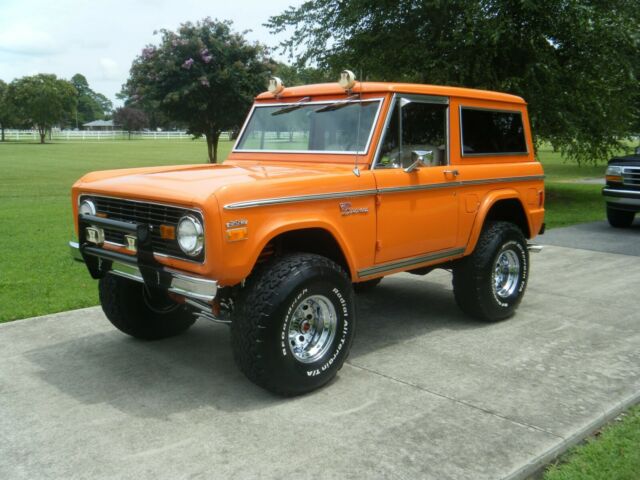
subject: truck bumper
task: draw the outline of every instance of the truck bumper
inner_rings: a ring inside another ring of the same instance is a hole
[[[218,281],[186,274],[166,267],[158,263],[154,258],[149,235],[145,225],[114,221],[88,215],[79,215],[79,242],[69,242],[72,257],[76,260],[84,262],[93,278],[100,278],[109,272],[131,280],[145,284],[148,288],[158,291],[169,292],[197,300],[207,302],[212,302],[218,292]],[[135,256],[104,249],[98,245],[87,242],[85,236],[85,229],[88,225],[94,228],[105,225],[112,229],[117,228],[131,234],[136,234],[138,246]]]
[[[627,190],[604,187],[602,193],[607,203],[617,206],[625,207],[625,209],[636,210],[640,211],[640,191],[636,190]]]

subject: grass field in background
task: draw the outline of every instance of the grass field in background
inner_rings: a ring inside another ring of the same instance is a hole
[[[84,266],[71,260],[68,253],[67,242],[73,235],[70,199],[70,188],[74,181],[89,171],[140,166],[198,163],[206,163],[206,147],[204,141],[180,140],[146,140],[108,141],[60,141],[44,145],[22,142],[0,142],[0,253],[0,322],[94,305],[98,302],[95,283],[88,275]],[[600,193],[601,186],[570,183],[583,178],[602,177],[605,167],[581,167],[563,162],[558,155],[548,150],[539,151],[547,176],[547,226],[552,227],[604,218],[604,206]],[[223,140],[220,144],[220,158],[226,158],[231,146],[230,142]]]
[[[95,281],[90,278],[84,265],[71,260],[67,245],[73,234],[70,194],[70,187],[79,178],[89,171],[138,166],[203,163],[207,160],[205,141],[179,140],[133,140],[129,141],[83,142],[60,142],[44,145],[16,142],[0,144],[0,322],[94,305],[98,301]],[[225,158],[231,146],[230,142],[221,142],[219,153]]]

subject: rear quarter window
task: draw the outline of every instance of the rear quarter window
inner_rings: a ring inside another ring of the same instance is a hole
[[[471,108],[461,107],[461,139],[463,156],[505,154],[527,154],[527,149],[521,112]]]

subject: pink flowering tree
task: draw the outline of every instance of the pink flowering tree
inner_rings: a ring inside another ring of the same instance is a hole
[[[127,105],[133,107],[156,106],[170,119],[186,124],[190,133],[207,138],[209,162],[217,162],[217,147],[221,132],[236,129],[240,126],[256,94],[265,89],[273,63],[268,57],[264,46],[246,41],[242,34],[231,31],[231,22],[206,19],[195,23],[188,22],[181,25],[176,32],[165,30],[160,30],[161,42],[157,45],[148,45],[134,61],[130,71],[130,76],[123,88]]]

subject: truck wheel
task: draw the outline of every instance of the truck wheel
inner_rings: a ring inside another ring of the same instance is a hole
[[[114,275],[108,274],[99,281],[99,297],[103,311],[112,324],[121,331],[136,338],[146,340],[156,340],[175,336],[187,330],[195,321],[195,317],[186,306],[173,302],[168,298],[160,301],[156,299],[152,301],[143,284]]]
[[[364,293],[368,292],[372,290],[379,285],[382,280],[382,277],[374,279],[356,283],[353,284],[353,286],[355,293]]]
[[[289,396],[303,394],[318,388],[330,381],[342,366],[349,352],[355,329],[354,295],[351,282],[342,268],[332,261],[319,255],[298,253],[275,258],[263,265],[249,277],[235,310],[231,326],[231,339],[234,358],[241,371],[254,383],[274,393]]]
[[[630,227],[634,220],[635,212],[631,211],[617,209],[607,206],[607,218],[609,223],[612,227],[619,228],[625,228]]]
[[[453,269],[453,288],[456,302],[464,313],[485,321],[498,321],[512,316],[524,295],[529,273],[529,256],[525,238],[518,227],[508,222],[499,221],[487,223],[483,230],[473,253],[459,262]]]

